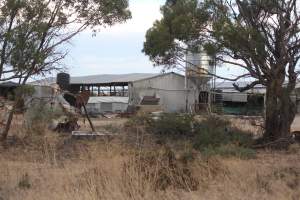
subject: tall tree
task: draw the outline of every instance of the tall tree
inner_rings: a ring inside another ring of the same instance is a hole
[[[290,136],[290,128],[295,116],[296,109],[295,102],[292,101],[291,95],[296,85],[300,55],[300,12],[298,0],[207,0],[203,1],[191,0],[167,0],[166,4],[161,8],[163,17],[160,21],[156,21],[151,29],[147,32],[143,50],[155,64],[164,64],[169,67],[176,66],[181,62],[185,62],[184,58],[184,54],[187,50],[196,51],[194,47],[200,45],[210,54],[215,56],[217,61],[222,64],[224,63],[236,66],[244,69],[248,72],[235,78],[217,77],[229,80],[236,81],[243,77],[251,77],[253,81],[245,87],[241,88],[238,84],[234,84],[235,88],[240,91],[244,91],[252,88],[258,84],[266,85],[266,106],[264,139],[269,140],[276,140],[280,138],[285,138]]]
[[[131,17],[130,11],[128,9],[128,0],[34,0],[4,0],[0,2],[0,81],[4,81],[16,79],[24,85],[30,77],[37,75],[42,75],[62,68],[62,60],[67,53],[66,44],[75,36],[81,32],[89,28],[96,32],[99,28],[112,25],[123,22]],[[2,139],[6,139],[9,129],[14,111],[14,107],[10,114],[2,135]]]
[[[67,52],[62,50],[69,41],[79,33],[88,28],[95,30],[102,26],[110,26],[116,23],[123,22],[131,17],[128,7],[128,0],[92,0],[88,1],[84,0],[4,0],[0,2],[0,70],[0,81],[10,80],[16,78],[22,78],[25,82],[31,75],[39,74],[53,69],[57,69],[58,65],[54,65],[65,56]]]

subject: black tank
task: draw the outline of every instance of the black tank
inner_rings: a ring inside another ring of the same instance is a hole
[[[57,76],[56,82],[60,87],[63,90],[67,90],[69,89],[70,81],[70,75],[67,73],[58,73]]]

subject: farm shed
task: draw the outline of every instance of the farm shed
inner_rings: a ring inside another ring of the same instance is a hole
[[[240,92],[235,89],[232,82],[220,82],[216,84],[216,88],[222,92],[223,100],[223,109],[225,114],[235,114],[250,115],[263,114],[264,110],[265,97],[266,91],[266,87],[260,84],[255,86],[255,87],[244,92]],[[297,83],[296,88],[292,95],[291,94],[291,99],[296,103],[297,107],[297,112],[300,113],[300,83]],[[241,87],[245,87],[250,82],[238,82],[237,84]]]
[[[140,80],[134,81],[129,84],[129,104],[134,105],[139,105],[142,100],[145,96],[151,96],[159,98],[159,104],[164,112],[184,112],[187,110],[194,109],[195,104],[199,101],[199,97],[200,91],[209,91],[209,86],[205,80],[205,84],[199,85],[197,82],[190,79],[187,80],[187,89],[185,89],[185,77],[179,74],[171,72],[172,73],[166,73]]]
[[[189,77],[185,80],[185,76],[172,72],[169,73],[155,74],[144,73],[122,74],[107,74],[87,76],[77,77],[71,77],[70,82],[70,91],[75,94],[81,91],[90,91],[91,96],[88,107],[90,113],[114,112],[125,111],[124,108],[130,105],[135,106],[139,106],[143,98],[147,96],[159,99],[158,103],[164,112],[185,112],[188,108],[188,111],[194,111],[195,106],[203,98],[200,98],[200,91],[208,94],[210,86],[207,82],[211,79],[208,77]],[[38,81],[31,84],[53,85],[56,81],[55,78],[50,78]],[[123,98],[115,98],[117,97],[125,97]]]
[[[232,82],[219,82],[221,83],[216,83],[216,88],[220,91],[222,92],[223,100],[223,112],[224,114],[247,115],[262,115],[264,111],[264,105],[266,88],[262,85],[257,85],[253,88],[244,92],[240,92],[235,89]],[[237,84],[241,87],[245,87],[245,86],[250,83],[246,82],[239,82],[235,84]]]

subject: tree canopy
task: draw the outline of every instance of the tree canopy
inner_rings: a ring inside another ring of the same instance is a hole
[[[175,67],[185,62],[185,53],[188,51],[196,51],[195,46],[201,46],[221,64],[228,64],[245,69],[246,73],[231,79],[223,77],[228,80],[235,81],[245,77],[251,77],[253,81],[245,87],[241,88],[237,84],[233,84],[238,91],[244,91],[253,87],[258,84],[265,85],[267,89],[266,98],[266,121],[265,125],[267,138],[275,139],[289,135],[290,127],[295,115],[295,104],[290,97],[295,87],[299,70],[298,66],[300,57],[300,16],[299,1],[295,0],[207,0],[200,1],[196,0],[168,0],[161,10],[163,17],[161,20],[155,22],[152,28],[148,30],[143,50],[155,64],[170,67]]]
[[[96,32],[100,27],[112,25],[123,22],[131,17],[131,13],[128,9],[128,0],[2,0],[0,3],[0,81],[18,80],[23,86],[31,76],[42,75],[53,71],[62,69],[62,60],[68,53],[65,45],[75,36],[79,33],[89,28]],[[10,112],[1,138],[5,140],[8,134],[15,108],[18,103],[18,99]]]
[[[0,81],[10,80],[16,78],[26,81],[30,76],[44,73],[62,68],[61,61],[68,52],[61,47],[70,41],[69,40],[82,31],[89,28],[95,31],[104,26],[110,26],[116,23],[121,23],[131,17],[127,0],[72,0],[2,0],[0,4]]]

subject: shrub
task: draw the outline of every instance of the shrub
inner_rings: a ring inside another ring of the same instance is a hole
[[[160,139],[174,139],[179,140],[184,139],[180,136],[188,136],[188,140],[191,142],[194,149],[198,150],[207,156],[216,154],[224,156],[235,156],[243,158],[250,158],[254,157],[255,151],[250,149],[253,139],[250,133],[238,129],[232,126],[230,121],[221,118],[216,116],[210,116],[203,120],[197,121],[192,115],[174,114],[163,114],[156,119],[152,119],[149,115],[138,116],[131,119],[126,125],[131,125],[146,127],[146,131],[160,137]]]
[[[206,147],[210,146],[213,147],[217,147],[221,145],[225,145],[230,143],[234,144],[238,146],[248,146],[250,145],[252,141],[252,137],[250,133],[244,132],[235,128],[231,127],[231,125],[229,121],[216,117],[209,117],[201,122],[196,124],[195,130],[196,134],[196,138],[195,146],[197,149],[201,149],[202,147]]]
[[[194,148],[201,151],[205,155],[211,155],[216,154],[224,156],[235,156],[245,158],[251,158],[255,152],[249,148],[253,142],[251,134],[232,127],[229,121],[213,116],[206,119],[199,123],[197,123],[195,128],[196,136],[194,144]]]
[[[149,116],[151,115],[141,114],[139,115],[137,115],[132,117],[126,122],[125,127],[128,128],[132,128],[136,126],[147,126],[153,119]]]
[[[192,115],[180,114],[175,114],[165,113],[167,114],[162,114],[158,119],[154,120],[150,120],[148,124],[148,130],[152,133],[162,135],[171,135],[175,136],[182,135],[191,135],[193,132],[193,127],[194,119]]]
[[[59,117],[63,115],[63,111],[61,109],[57,108],[52,108],[46,103],[42,101],[40,102],[36,102],[33,104],[31,106],[27,111],[25,114],[25,125],[28,132],[42,134],[48,126],[50,122],[54,119]]]
[[[122,171],[124,176],[126,180],[131,179],[128,177],[132,174],[131,169],[139,174],[141,178],[138,182],[145,181],[150,182],[152,189],[156,191],[160,190],[173,189],[178,189],[188,191],[193,191],[197,190],[200,182],[196,179],[191,167],[189,161],[176,158],[175,153],[168,147],[164,146],[163,148],[153,151],[142,151],[137,153],[129,162],[125,163]]]
[[[255,150],[249,148],[238,146],[231,144],[226,144],[228,145],[223,145],[216,147],[207,147],[203,148],[202,153],[201,151],[202,155],[203,155],[207,157],[215,155],[219,155],[225,157],[230,157],[232,156],[237,157],[243,159],[251,159],[256,157],[256,153]]]

